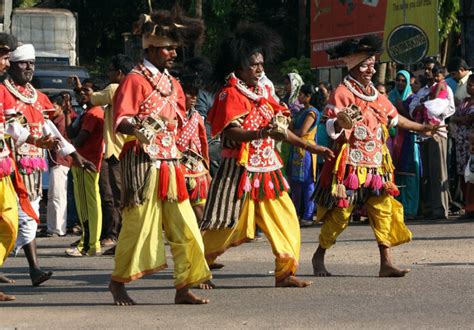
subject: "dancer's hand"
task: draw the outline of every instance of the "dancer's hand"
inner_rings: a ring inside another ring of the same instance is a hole
[[[315,145],[307,144],[306,150],[310,152],[310,153],[317,154],[321,155],[324,159],[330,160],[334,158],[335,157],[334,152],[330,149],[329,148],[317,145]]]
[[[55,150],[60,148],[60,139],[52,136],[49,134],[36,139],[35,138],[34,145],[40,148],[47,149],[51,149]]]

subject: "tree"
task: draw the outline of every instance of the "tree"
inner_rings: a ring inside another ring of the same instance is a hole
[[[457,15],[460,10],[460,4],[459,0],[439,0],[439,13],[438,18],[439,30],[439,34],[441,49],[441,62],[444,66],[447,60],[450,41],[455,35],[460,33],[460,25],[458,20]]]

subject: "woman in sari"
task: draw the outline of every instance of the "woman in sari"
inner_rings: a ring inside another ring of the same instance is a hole
[[[420,159],[419,146],[416,142],[416,135],[408,131],[399,128],[393,144],[392,153],[393,162],[396,170],[395,177],[395,183],[399,186],[400,194],[396,199],[404,205],[404,213],[407,218],[415,218],[418,212],[420,188],[420,175],[421,163]],[[410,73],[405,70],[399,70],[396,75],[395,88],[389,93],[389,99],[396,107],[399,113],[405,116],[409,116],[407,109],[411,100],[412,90],[410,83]]]
[[[291,196],[300,222],[300,226],[307,226],[312,225],[315,206],[312,196],[315,188],[317,159],[315,155],[312,154],[304,148],[298,148],[291,145],[287,176],[290,180]],[[298,100],[304,107],[294,115],[292,123],[290,127],[291,131],[304,140],[308,144],[315,145],[315,137],[319,120],[319,113],[317,109],[310,104],[315,91],[312,85],[306,84],[300,87]]]

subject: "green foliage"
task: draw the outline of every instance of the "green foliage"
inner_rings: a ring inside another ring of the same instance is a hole
[[[457,15],[460,9],[460,0],[439,0],[439,12],[438,17],[440,42],[442,42],[448,37],[451,32],[460,33],[460,25],[458,20]]]
[[[36,5],[41,1],[38,0],[14,0],[13,3],[13,7],[16,8],[27,8],[32,7]]]
[[[299,58],[294,57],[281,63],[280,68],[280,72],[282,76],[283,76],[293,71],[297,71],[300,75],[305,83],[307,82],[310,83],[316,81],[316,77],[313,70],[311,68],[310,59],[303,56]]]

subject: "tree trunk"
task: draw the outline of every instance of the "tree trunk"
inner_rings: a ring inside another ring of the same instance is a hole
[[[374,79],[375,84],[380,83],[385,84],[387,67],[387,63],[378,63],[376,67],[376,73]]]
[[[202,8],[202,4],[203,0],[195,0],[195,14],[196,18],[202,19],[203,13]],[[198,42],[197,42],[194,47],[194,56],[198,56],[201,55],[202,51],[202,43]]]
[[[307,24],[306,19],[306,8],[307,0],[298,0],[298,24],[297,45],[297,53],[298,57],[304,55],[305,48],[306,34],[307,36],[306,29]]]
[[[446,64],[447,59],[448,55],[448,50],[449,40],[451,33],[450,33],[442,43],[441,58],[441,65],[445,66]]]

